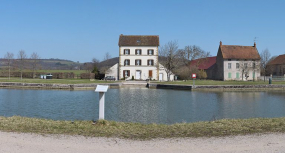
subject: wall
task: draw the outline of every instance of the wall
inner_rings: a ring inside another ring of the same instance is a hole
[[[254,61],[245,61],[233,59],[229,60],[224,59],[224,66],[223,64],[224,70],[224,80],[251,80],[255,79],[256,81],[259,76],[260,78],[260,69],[256,69],[254,70],[251,68]],[[249,66],[248,72],[248,76],[250,76],[246,79],[245,74],[242,74],[241,63],[248,63],[248,68]],[[258,67],[260,66],[260,62],[258,61],[256,61],[256,67]],[[238,63],[240,64],[240,68],[236,68],[236,64]],[[231,63],[231,69],[228,68],[228,64]],[[229,73],[231,73],[231,78],[229,78]],[[238,79],[237,77],[237,72],[239,75]],[[255,72],[255,77],[253,78],[254,75],[253,75]],[[244,75],[244,77],[241,76]]]
[[[118,63],[114,65],[108,69],[105,73],[105,77],[108,76],[114,76],[116,80],[117,80],[121,79],[118,77]]]

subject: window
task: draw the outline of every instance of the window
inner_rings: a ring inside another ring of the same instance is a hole
[[[153,55],[153,52],[155,52],[151,49],[148,50],[148,55]]]
[[[236,79],[239,79],[239,73],[236,73]]]
[[[136,54],[137,55],[141,55],[141,49],[137,49],[135,50]]]
[[[130,53],[130,49],[124,49],[124,53],[125,55],[129,55]]]
[[[148,60],[147,62],[148,64],[146,65],[154,65],[154,60]]]
[[[135,65],[141,65],[141,60],[135,60]]]
[[[236,63],[236,69],[239,69],[239,63]]]
[[[130,61],[131,60],[127,59],[124,61],[124,65],[130,65]]]
[[[129,77],[130,75],[130,70],[123,70],[123,77]]]
[[[228,73],[228,78],[231,78],[231,73]]]
[[[257,67],[256,66],[256,63],[253,63],[253,68]]]
[[[228,69],[231,69],[231,63],[228,63]]]
[[[248,63],[244,63],[244,65],[245,69],[246,69],[248,65],[246,64]]]

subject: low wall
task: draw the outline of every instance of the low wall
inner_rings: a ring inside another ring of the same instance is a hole
[[[184,85],[174,85],[160,84],[149,84],[148,82],[147,86],[148,88],[161,89],[171,89],[186,90],[191,90],[192,88],[192,86],[188,85],[190,86]]]
[[[272,85],[202,85],[198,86],[200,85],[194,87],[193,90],[285,90],[285,85],[274,85],[270,84]]]

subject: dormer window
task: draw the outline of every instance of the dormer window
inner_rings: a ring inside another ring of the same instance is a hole
[[[130,49],[124,49],[124,53],[125,55],[129,55],[130,53]]]
[[[142,41],[138,40],[137,39],[137,43],[140,43]]]
[[[148,50],[148,55],[153,55],[153,52],[155,52],[151,49]]]
[[[136,54],[137,55],[141,55],[141,49],[137,49],[135,50]]]

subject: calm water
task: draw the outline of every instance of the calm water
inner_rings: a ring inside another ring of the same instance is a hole
[[[171,90],[138,88],[139,89],[120,88],[122,89],[109,89],[106,94],[105,115],[105,119],[110,120],[129,122],[154,123],[161,123],[170,124],[180,122],[185,122],[208,121],[215,119],[230,118],[244,118],[267,117],[285,117],[285,91],[251,92],[212,92],[190,91]],[[75,91],[53,90],[28,90],[6,89],[0,89],[0,116],[12,116],[17,115],[22,116],[53,119],[56,120],[98,120],[98,110],[99,105],[98,100],[99,94],[92,91]]]

